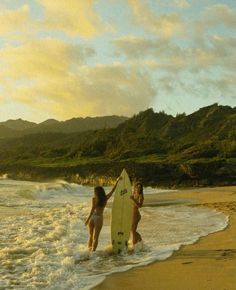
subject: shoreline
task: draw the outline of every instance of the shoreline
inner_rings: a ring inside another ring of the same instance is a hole
[[[81,178],[77,180],[63,176],[45,177],[41,177],[35,178],[35,176],[20,174],[4,173],[0,172],[0,180],[7,180],[24,181],[44,183],[57,181],[59,180],[80,185],[87,186],[95,186],[99,185],[104,186],[111,186],[115,184],[116,178],[114,177],[94,176],[87,178]],[[176,190],[181,191],[193,190],[191,191],[200,190],[220,188],[231,187],[236,187],[235,182],[231,184],[231,183],[206,184],[197,183],[199,184],[192,183],[180,184],[174,184],[170,185],[166,183],[154,183],[152,182],[147,184],[143,183],[144,186],[153,188],[174,191]],[[136,182],[136,180],[132,180],[132,184]]]
[[[112,289],[116,290],[123,289],[136,289],[185,290],[236,290],[236,239],[235,235],[236,223],[236,186],[227,187],[195,188],[158,193],[145,194],[145,207],[156,206],[162,206],[176,205],[202,208],[203,207],[222,212],[229,217],[228,223],[225,228],[202,237],[192,244],[182,246],[176,251],[167,260],[153,262],[145,266],[139,266],[124,272],[112,274],[108,276],[99,284],[90,289]],[[1,211],[3,216],[15,214],[19,215],[24,214],[25,216],[28,212],[23,212],[19,209],[14,207],[7,208],[3,207]],[[142,220],[139,229],[142,236]],[[143,238],[145,244],[145,235]]]
[[[156,186],[170,188],[178,188],[220,186],[225,186],[236,185],[235,176],[235,160],[229,160],[224,158],[212,159],[203,158],[198,160],[186,160],[160,161],[156,162],[148,160],[142,162],[127,159],[121,160],[91,160],[86,158],[80,162],[74,163],[58,163],[54,160],[23,160],[13,161],[6,163],[3,162],[0,166],[0,175],[8,175],[9,178],[28,181],[48,181],[58,179],[62,179],[69,182],[85,185],[112,185],[125,167],[132,182],[141,182],[145,186]]]
[[[169,258],[163,261],[157,261],[151,264],[135,268],[123,273],[116,273],[106,277],[104,281],[92,289],[98,290],[105,289],[103,290],[136,289],[185,290],[236,290],[236,238],[235,234],[236,224],[236,186],[230,187],[221,187],[200,189],[184,190],[164,195],[167,198],[183,199],[188,198],[193,201],[186,206],[207,207],[222,212],[229,217],[228,226],[224,229],[200,238],[196,243],[183,246]]]

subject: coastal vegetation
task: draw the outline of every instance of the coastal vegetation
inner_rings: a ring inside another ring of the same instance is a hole
[[[100,129],[81,131],[71,124],[70,129],[66,130],[65,125],[58,129],[58,121],[47,121],[50,125],[47,129],[31,132],[35,125],[20,130],[19,128],[9,127],[9,132],[18,131],[14,138],[4,129],[4,136],[0,140],[0,173],[7,173],[14,178],[41,180],[55,178],[63,178],[69,181],[84,183],[110,183],[120,172],[122,168],[126,167],[132,178],[140,180],[147,185],[157,185],[174,187],[181,186],[200,186],[236,184],[236,109],[229,106],[221,106],[214,104],[203,108],[189,115],[181,114],[174,117],[163,112],[156,113],[151,109],[139,113],[131,118],[119,119],[118,126],[108,124]]]

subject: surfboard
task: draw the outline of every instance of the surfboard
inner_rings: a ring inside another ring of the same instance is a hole
[[[112,207],[111,222],[111,238],[113,253],[117,254],[121,253],[124,249],[128,247],[128,242],[130,234],[132,223],[133,206],[133,202],[130,198],[132,189],[130,179],[125,169],[124,168],[121,174],[122,178],[118,183],[114,194],[114,198]]]

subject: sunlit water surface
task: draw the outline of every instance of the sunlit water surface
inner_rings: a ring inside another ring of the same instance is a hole
[[[180,246],[193,243],[201,237],[226,228],[229,218],[218,212],[207,209],[196,208],[179,205],[152,207],[145,207],[141,208],[142,219],[138,228],[144,240],[143,248],[138,246],[134,251],[129,251],[118,256],[110,254],[110,242],[109,221],[111,210],[109,204],[105,211],[105,222],[100,236],[99,245],[96,253],[89,253],[86,248],[88,234],[84,222],[89,213],[93,191],[92,187],[84,186],[58,181],[47,183],[41,183],[9,180],[3,175],[0,179],[0,289],[89,289],[102,281],[106,275],[127,270],[142,265],[146,265],[152,262],[165,259],[172,255],[173,251],[178,250]],[[146,188],[144,194],[152,194],[160,192],[156,189]]]

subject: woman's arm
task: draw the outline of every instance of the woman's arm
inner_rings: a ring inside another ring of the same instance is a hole
[[[137,201],[132,194],[130,197],[134,202],[138,208],[141,208],[143,204],[144,200],[143,194],[142,193],[141,197],[139,197]]]
[[[86,227],[95,209],[95,198],[93,198],[92,201],[92,207],[89,215],[85,222]]]
[[[116,188],[119,181],[119,180],[123,179],[122,178],[120,175],[117,179],[115,184],[111,191],[106,195],[107,199],[108,200],[112,195]]]

